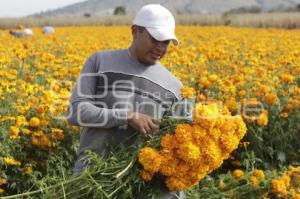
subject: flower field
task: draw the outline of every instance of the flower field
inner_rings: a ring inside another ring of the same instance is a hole
[[[162,151],[149,147],[142,149],[139,160],[144,169],[139,178],[149,181],[154,173],[159,172],[168,177],[166,183],[170,190],[184,190],[188,187],[196,185],[186,190],[186,198],[300,198],[300,87],[300,30],[267,29],[215,27],[178,26],[177,31],[180,46],[171,45],[168,53],[161,62],[183,83],[182,97],[206,104],[217,104],[223,107],[225,114],[240,118],[235,131],[236,137],[227,135],[231,131],[229,120],[222,124],[214,124],[209,120],[194,117],[194,124],[177,124],[174,135],[166,134],[161,141]],[[57,28],[53,35],[43,35],[39,29],[33,29],[35,37],[14,38],[4,30],[0,30],[0,196],[19,198],[24,194],[43,188],[55,182],[66,180],[71,176],[79,141],[79,128],[68,125],[65,118],[70,95],[85,60],[94,52],[100,50],[128,48],[131,40],[130,26],[110,27],[71,27]],[[181,132],[192,132],[198,125],[208,125],[211,133],[209,138],[204,137],[198,138],[198,145],[191,142],[178,144],[179,151],[174,159],[179,161],[183,160],[190,163],[179,168],[182,175],[174,176],[174,172],[163,168],[166,154],[165,149],[172,150],[174,138],[187,135]],[[183,179],[193,176],[192,172],[201,173],[192,166],[204,152],[201,148],[202,143],[210,145],[206,155],[206,170],[194,182]],[[207,111],[197,104],[194,111],[214,116],[214,107]],[[149,167],[150,155],[157,161],[163,162],[155,168]],[[217,139],[222,141],[223,148],[214,147]],[[241,132],[247,128],[246,134]]]

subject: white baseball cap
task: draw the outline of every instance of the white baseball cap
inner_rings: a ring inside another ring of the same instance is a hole
[[[133,24],[136,25],[140,26],[145,27],[152,37],[159,41],[172,40],[175,45],[179,44],[178,40],[175,35],[175,21],[173,16],[169,10],[159,4],[149,4],[144,6],[140,9],[136,15],[134,21],[133,19]]]

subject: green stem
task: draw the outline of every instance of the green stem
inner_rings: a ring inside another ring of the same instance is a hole
[[[21,197],[28,196],[38,193],[43,192],[47,190],[61,186],[63,184],[65,184],[73,182],[77,180],[79,180],[84,176],[80,176],[75,178],[74,178],[66,181],[60,184],[53,185],[45,188],[42,188],[38,190],[27,192],[19,194],[12,195],[10,196],[3,197],[0,199],[9,199]]]
[[[127,166],[128,167],[124,167],[126,168],[124,169],[115,176],[115,178],[119,178],[121,176],[132,166],[135,161],[135,158],[133,158]]]
[[[74,193],[79,192],[85,189],[90,187],[88,184],[82,187],[79,188],[81,189],[77,189],[74,191],[69,192],[65,195],[68,196],[69,196]],[[57,198],[59,199],[62,197]]]
[[[109,198],[109,195],[102,189],[100,184],[98,184],[92,176],[87,172],[86,173],[88,176],[97,187],[105,196],[105,197]]]
[[[64,199],[66,199],[66,195],[63,183],[61,183],[63,193]]]

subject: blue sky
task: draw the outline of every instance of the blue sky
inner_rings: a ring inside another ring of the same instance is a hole
[[[84,1],[85,0],[0,0],[0,17],[17,17],[24,16],[49,9],[53,9],[57,8],[71,4]]]

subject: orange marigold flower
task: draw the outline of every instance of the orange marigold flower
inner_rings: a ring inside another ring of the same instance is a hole
[[[260,186],[259,185],[260,180],[256,177],[254,176],[250,176],[250,181],[252,186],[256,187]]]
[[[39,118],[35,117],[32,117],[29,122],[29,126],[32,127],[38,127],[40,125],[40,121]]]
[[[265,177],[264,171],[262,170],[257,169],[252,172],[252,176],[253,176],[259,179],[260,180],[264,179]]]
[[[195,89],[191,87],[183,87],[181,90],[181,94],[182,98],[189,99],[191,99],[195,97],[195,93],[196,93]]]
[[[288,174],[284,174],[280,179],[284,182],[286,187],[289,188],[290,186],[290,182],[291,180],[289,175]]]
[[[191,161],[199,159],[200,153],[199,147],[192,143],[187,143],[185,144],[180,144],[179,149],[178,147],[177,153],[180,158],[185,161]]]
[[[287,104],[284,108],[284,110],[289,111],[294,109],[294,105],[292,104]]]
[[[160,143],[161,143],[161,146],[167,149],[172,149],[177,146],[177,142],[174,136],[169,134],[167,134],[163,136]]]
[[[285,74],[280,75],[280,80],[284,83],[292,83],[294,81],[295,77],[292,75],[287,73],[283,73]]]
[[[154,149],[150,147],[146,147],[142,148],[139,154],[139,162],[143,165],[144,169],[150,172],[154,173],[159,171],[162,160],[162,158],[160,154]]]
[[[64,134],[62,129],[55,128],[51,128],[51,131],[52,135],[51,135],[53,139],[58,140],[63,140],[64,138]]]
[[[189,124],[178,124],[176,127],[175,132],[175,136],[177,141],[180,143],[190,142],[192,139],[192,126]]]
[[[237,180],[239,180],[243,178],[244,176],[244,172],[242,170],[238,169],[237,169],[233,171],[233,177]]]
[[[194,123],[198,124],[207,129],[209,129],[213,127],[217,123],[219,114],[219,110],[216,104],[202,105],[204,104],[198,103],[195,106],[193,115],[193,119]]]
[[[31,132],[29,129],[25,128],[23,128],[22,131],[24,134],[29,135]]]
[[[20,129],[18,127],[14,126],[10,126],[10,137],[11,139],[15,139],[19,138]]]
[[[213,83],[217,81],[218,80],[218,76],[216,74],[212,74],[208,76],[208,80]]]
[[[49,124],[49,121],[46,119],[42,119],[40,122],[41,127],[42,126],[45,126]]]
[[[265,103],[271,105],[275,105],[279,103],[279,100],[276,94],[274,93],[270,93],[266,95],[265,95],[264,99]]]
[[[143,180],[147,181],[151,181],[151,180],[153,177],[154,173],[150,172],[146,170],[142,170],[140,173],[140,177],[141,176]]]
[[[168,177],[166,181],[166,184],[169,190],[172,191],[181,191],[185,190],[188,186],[183,182],[182,178],[170,177]]]
[[[204,87],[205,88],[209,88],[213,85],[212,84],[208,79],[207,77],[201,77],[199,81],[199,85]]]
[[[29,174],[33,173],[32,167],[30,166],[26,167],[25,167],[23,171],[24,171],[25,174]]]
[[[288,118],[289,114],[287,112],[283,112],[279,114],[281,115],[280,116],[283,118]]]
[[[162,159],[162,163],[161,163],[159,172],[163,175],[166,176],[170,176],[175,174],[177,165],[178,165],[179,161],[173,154],[172,152],[166,151],[161,151],[160,154],[161,154],[163,158]]]
[[[192,135],[193,141],[199,145],[203,140],[204,139],[205,139],[207,134],[207,130],[203,128],[199,125],[198,124],[194,124],[192,127]]]
[[[266,110],[264,110],[258,117],[256,121],[258,125],[262,126],[266,126],[268,123],[268,111]]]
[[[27,122],[25,117],[23,116],[17,116],[16,121],[16,126],[20,127],[28,125],[28,122]]]
[[[199,102],[206,100],[206,96],[203,94],[199,94],[197,97],[197,101],[201,101]]]
[[[230,99],[226,101],[225,104],[231,113],[232,112],[233,112],[237,110],[238,109],[238,105],[236,101],[237,100],[231,99]]]
[[[284,182],[284,181],[276,179],[272,180],[272,192],[276,194],[281,194],[282,196],[286,196],[287,194],[287,188]]]

